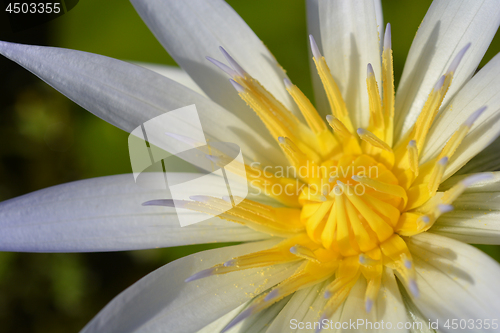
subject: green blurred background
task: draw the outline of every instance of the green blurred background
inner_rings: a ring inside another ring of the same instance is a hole
[[[0,66],[0,201],[43,188],[75,180],[130,172],[126,133],[110,125],[77,106],[28,72],[1,57]],[[130,252],[75,254],[54,254],[0,253],[0,332],[16,332],[58,333],[77,332],[106,304],[121,291],[151,271],[175,259],[213,246],[200,245]],[[175,65],[138,16],[129,2],[122,0],[80,0],[79,4],[70,12],[51,22],[19,33],[11,33],[6,20],[0,21],[0,40],[69,48],[96,53],[120,59]],[[313,97],[307,55],[307,38],[304,0],[230,0],[230,4],[237,11],[269,48],[287,71],[292,81],[300,86],[307,95]],[[384,0],[384,22],[391,22],[393,29],[394,62],[397,83],[401,74],[406,56],[416,31],[431,1],[427,0],[408,1]],[[500,38],[497,34],[481,65],[482,66],[500,50]],[[500,248],[481,246],[482,250],[500,260]]]

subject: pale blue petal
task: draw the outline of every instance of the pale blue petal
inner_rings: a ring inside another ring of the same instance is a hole
[[[144,188],[136,184],[132,174],[121,175],[89,179],[51,187],[0,203],[0,250],[5,251],[40,252],[83,252],[128,250],[175,246],[200,243],[246,241],[268,238],[268,236],[254,231],[244,226],[214,217],[202,222],[181,228],[174,208],[164,207],[142,206],[142,203],[150,200],[170,197],[166,191]],[[183,174],[178,174],[178,179],[182,180]]]

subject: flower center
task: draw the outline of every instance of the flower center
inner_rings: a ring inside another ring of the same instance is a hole
[[[306,227],[307,234],[315,242],[344,256],[351,256],[370,251],[386,240],[393,234],[403,208],[407,200],[406,191],[398,185],[398,180],[386,166],[367,154],[359,155],[344,155],[338,160],[329,160],[322,164],[323,172],[326,176],[320,182],[306,188],[299,197],[302,207],[300,218]]]
[[[345,299],[360,276],[368,281],[365,295],[366,311],[369,312],[380,288],[384,266],[394,270],[411,293],[418,296],[414,265],[405,238],[428,230],[440,215],[452,209],[451,203],[472,183],[482,180],[481,176],[473,176],[463,180],[446,192],[438,192],[439,185],[444,178],[447,164],[475,121],[485,109],[484,107],[473,113],[451,137],[439,155],[424,163],[418,162],[430,128],[438,112],[459,63],[469,45],[460,51],[445,74],[438,81],[432,90],[414,126],[397,144],[393,144],[394,86],[389,24],[384,37],[381,74],[382,89],[380,93],[373,67],[368,63],[367,80],[370,116],[368,128],[354,128],[345,103],[325,60],[311,36],[312,54],[332,111],[325,123],[307,97],[286,78],[285,86],[300,110],[305,123],[285,107],[256,80],[243,70],[225,50],[221,49],[231,67],[211,58],[207,59],[231,76],[231,82],[241,98],[255,111],[280,146],[291,167],[284,172],[273,172],[250,165],[244,165],[249,185],[274,198],[286,207],[274,207],[239,197],[239,205],[228,206],[229,199],[204,196],[191,197],[192,201],[157,200],[148,203],[186,208],[214,215],[284,239],[279,244],[269,249],[238,257],[197,273],[185,281],[190,281],[216,274],[223,274],[243,269],[296,262],[301,264],[295,273],[265,294],[258,297],[226,327],[226,330],[253,313],[258,312],[299,289],[332,278],[332,282],[326,288],[325,296],[328,300],[321,318],[329,318]],[[212,150],[207,157],[222,167],[230,160]]]

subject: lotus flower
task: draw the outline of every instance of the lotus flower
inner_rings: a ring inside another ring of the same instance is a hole
[[[317,107],[286,76],[274,57],[236,13],[224,1],[131,0],[136,9],[154,34],[196,85],[177,72],[177,82],[148,69],[114,59],[77,51],[0,42],[0,53],[29,70],[81,106],[123,130],[130,131],[146,121],[168,111],[195,103],[209,141],[236,142],[242,149],[246,163],[246,178],[256,191],[229,210],[223,210],[224,198],[200,195],[176,202],[161,192],[136,187],[130,174],[86,180],[50,188],[0,203],[0,249],[7,251],[57,252],[117,251],[225,241],[243,242],[239,245],[202,252],[172,262],[144,277],[115,298],[81,332],[276,332],[351,329],[358,331],[424,331],[437,328],[443,331],[499,331],[500,295],[499,264],[469,244],[500,244],[499,204],[500,174],[494,171],[500,157],[495,140],[500,133],[500,59],[498,55],[477,73],[473,74],[500,24],[500,7],[495,0],[433,1],[413,41],[397,92],[394,86],[390,24],[383,28],[381,7],[378,1],[307,0],[311,58]],[[182,229],[177,223],[175,205],[214,216],[208,220]],[[305,173],[278,175],[277,169],[305,170]],[[213,162],[223,164],[223,156],[209,155]],[[187,174],[170,175],[182,181]]]

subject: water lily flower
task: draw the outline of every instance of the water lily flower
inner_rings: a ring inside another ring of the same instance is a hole
[[[499,166],[500,150],[494,141],[500,135],[500,56],[496,56],[478,72],[474,73],[500,23],[500,7],[496,0],[434,0],[413,41],[397,92],[394,86],[390,24],[384,28],[380,1],[307,0],[307,10],[316,107],[286,75],[273,56],[238,15],[223,1],[132,0],[133,5],[157,38],[187,74],[167,71],[162,75],[136,65],[85,52],[0,42],[0,53],[29,70],[81,106],[123,130],[130,131],[156,115],[195,103],[209,140],[238,143],[245,155],[248,182],[259,190],[228,211],[219,209],[224,199],[201,195],[176,203],[189,210],[213,214],[211,219],[182,229],[176,222],[173,200],[162,198],[164,192],[137,187],[129,174],[79,181],[39,191],[0,203],[0,249],[6,251],[61,252],[128,250],[236,240],[240,245],[206,251],[172,262],[144,277],[115,298],[81,332],[277,332],[352,329],[351,322],[366,323],[356,331],[428,331],[438,328],[443,331],[499,331],[500,295],[500,265],[470,244],[500,244],[500,172],[490,172]],[[268,170],[282,166],[305,170],[297,175],[280,176]],[[224,157],[213,155],[216,164]],[[478,154],[491,144],[487,154]],[[180,182],[187,175],[178,173]]]

